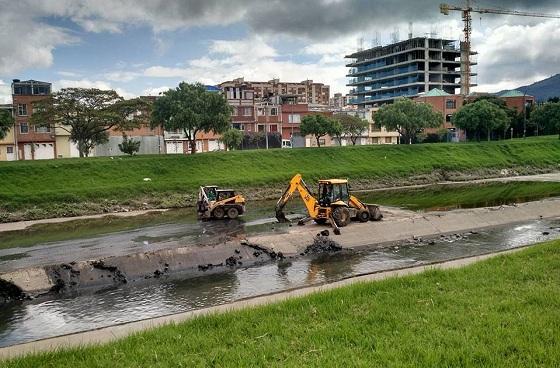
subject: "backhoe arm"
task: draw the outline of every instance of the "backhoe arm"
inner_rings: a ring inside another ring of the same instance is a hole
[[[317,213],[317,201],[311,194],[308,188],[304,182],[300,174],[296,174],[291,180],[289,186],[281,197],[278,201],[275,208],[276,212],[276,217],[279,222],[288,222],[288,221],[283,212],[283,208],[293,195],[295,191],[298,191],[305,205],[307,210],[310,217],[316,217]]]

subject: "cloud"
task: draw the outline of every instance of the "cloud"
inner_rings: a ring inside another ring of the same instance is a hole
[[[144,96],[157,96],[164,92],[172,88],[167,86],[166,86],[163,86],[159,87],[151,87],[144,90],[142,94]]]
[[[11,86],[5,83],[4,81],[0,80],[0,104],[8,104],[12,103]]]
[[[114,90],[122,97],[128,99],[138,97],[138,94],[132,93],[121,88],[117,87],[113,87],[109,82],[101,80],[91,80],[87,79],[73,80],[62,79],[53,83],[53,88],[55,91],[64,88],[93,88],[103,90]]]

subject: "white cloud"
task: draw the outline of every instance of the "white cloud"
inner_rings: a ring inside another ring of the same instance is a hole
[[[126,99],[137,97],[138,95],[134,93],[129,92],[121,88],[116,88],[112,86],[109,82],[100,80],[88,80],[90,79],[71,80],[63,79],[53,83],[53,88],[55,91],[64,88],[94,88],[102,90],[115,90],[118,94]]]
[[[172,88],[167,86],[162,86],[160,87],[151,87],[144,90],[142,94],[144,96],[157,96],[166,91]]]
[[[0,80],[0,104],[8,104],[12,103],[11,88],[12,87],[4,82],[5,81]]]
[[[104,74],[104,79],[111,81],[118,82],[127,82],[131,81],[135,79],[139,76],[141,75],[141,73],[128,71],[116,71]]]

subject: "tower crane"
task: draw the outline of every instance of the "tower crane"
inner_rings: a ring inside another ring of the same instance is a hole
[[[464,23],[464,40],[461,44],[460,48],[461,52],[461,94],[466,96],[470,93],[471,75],[471,60],[470,58],[472,54],[471,47],[472,18],[471,13],[490,14],[496,14],[513,15],[529,17],[550,18],[555,18],[560,19],[560,15],[556,14],[551,14],[528,12],[514,10],[473,7],[471,6],[472,0],[466,0],[466,4],[464,6],[460,6],[445,4],[440,4],[440,12],[445,15],[449,15],[449,11],[458,11],[462,13],[462,19]]]

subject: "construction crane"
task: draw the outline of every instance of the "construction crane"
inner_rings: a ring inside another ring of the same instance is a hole
[[[449,11],[459,11],[462,13],[462,17],[464,24],[464,41],[460,44],[461,56],[461,94],[465,96],[469,95],[471,82],[471,60],[470,58],[472,54],[471,47],[472,18],[471,13],[473,12],[483,14],[494,14],[513,15],[529,17],[550,18],[555,18],[560,19],[560,15],[554,14],[537,13],[503,9],[480,8],[471,6],[472,0],[466,0],[466,6],[458,6],[446,4],[440,4],[440,12],[445,15],[449,15]]]

